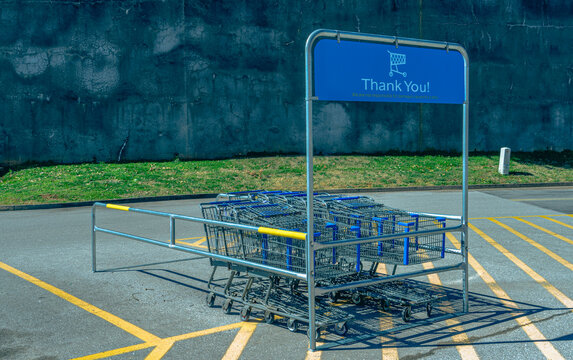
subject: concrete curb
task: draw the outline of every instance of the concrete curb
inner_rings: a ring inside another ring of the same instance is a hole
[[[215,193],[209,194],[195,194],[134,198],[105,200],[62,203],[48,204],[26,205],[0,205],[0,211],[11,211],[30,210],[53,209],[92,206],[95,202],[112,203],[118,204],[127,203],[152,202],[178,200],[201,199],[209,199],[214,198],[219,194]],[[354,189],[330,189],[324,190],[314,189],[318,192],[322,191],[336,194],[342,193],[385,192],[425,191],[445,191],[460,190],[461,186],[435,186],[413,187],[376,188]],[[469,185],[469,190],[490,189],[534,188],[549,187],[573,187],[573,182],[560,182],[556,183],[511,184]]]

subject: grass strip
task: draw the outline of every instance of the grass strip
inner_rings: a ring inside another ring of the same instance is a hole
[[[260,189],[304,190],[306,185],[305,156],[274,156],[222,160],[153,162],[121,163],[91,163],[71,165],[59,165],[31,164],[12,169],[0,178],[0,205],[24,205],[119,199],[126,198],[213,193]],[[418,155],[404,154],[375,156],[351,155],[339,156],[316,156],[314,160],[314,183],[316,189],[360,189],[398,187],[461,185],[462,157],[456,154]],[[469,184],[515,184],[573,182],[573,151],[556,152],[512,153],[509,176],[502,176],[497,171],[500,155],[491,153],[475,153],[469,157]]]

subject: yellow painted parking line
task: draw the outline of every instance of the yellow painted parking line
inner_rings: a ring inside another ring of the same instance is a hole
[[[398,348],[395,346],[386,346],[382,345],[382,359],[397,360],[399,359]],[[393,328],[393,320],[390,316],[385,322],[380,321],[380,330],[387,330]],[[391,339],[381,335],[380,340],[382,344],[385,342],[391,341]]]
[[[573,309],[573,301],[531,268],[518,258],[482,231],[470,224],[470,228],[473,230],[491,245],[499,251],[522,270],[550,293],[565,306]]]
[[[170,340],[175,342],[183,340],[187,340],[193,338],[199,337],[216,333],[230,330],[243,327],[244,322],[238,322],[236,323],[230,324],[204,330],[202,330],[186,334],[180,335],[175,336],[164,339],[166,340]]]
[[[93,360],[106,358],[148,348],[155,347],[155,349],[148,355],[147,359],[160,359],[168,352],[175,342],[201,336],[212,334],[237,328],[245,328],[245,324],[241,322],[237,323],[162,339],[110,313],[96,307],[45,282],[12,267],[0,261],[0,268],[17,276],[67,301],[80,308],[101,318],[144,341],[143,343],[76,358],[75,360]],[[249,324],[238,339],[246,344],[250,335],[256,326],[256,323],[249,323]]]
[[[571,229],[573,229],[573,226],[562,222],[551,218],[552,217],[546,216],[541,216],[541,218],[543,218],[547,220],[549,220],[565,227],[567,227]]]
[[[382,359],[388,359],[395,360],[399,359],[398,348],[394,346],[382,346]],[[388,317],[387,321],[380,321],[380,330],[386,330],[392,328],[393,324],[392,317]],[[388,274],[388,270],[385,264],[379,264],[376,270],[377,273],[382,274]],[[380,340],[382,344],[383,343],[392,340],[384,336],[381,336]]]
[[[537,328],[527,316],[520,316],[516,313],[513,315],[517,316],[515,320],[526,334],[534,343],[547,359],[564,359],[564,358]],[[497,297],[507,306],[515,309],[519,309],[519,307],[516,303],[512,301],[508,294],[500,287],[489,273],[477,261],[469,252],[468,255],[468,260],[469,264]],[[453,243],[456,248],[460,249],[460,242],[450,233],[446,233],[449,240]],[[468,224],[472,230],[479,230],[478,234],[483,237],[481,234],[486,235],[474,226],[472,224]]]
[[[257,323],[249,322],[245,322],[241,327],[227,351],[221,360],[234,360],[239,359],[240,356],[252,335],[256,329]]]
[[[380,263],[379,263],[376,270],[377,273],[386,275],[388,274],[386,264]]]
[[[488,221],[489,220],[502,227],[526,242],[535,247],[561,264],[569,269],[569,270],[573,271],[573,265],[561,257],[537,242],[526,236],[522,234],[505,224],[504,224],[497,220],[489,217]]]
[[[170,340],[163,340],[159,342],[159,343],[154,349],[153,351],[149,353],[147,357],[144,359],[149,360],[158,360],[162,359],[165,354],[171,349],[175,342]]]
[[[550,215],[524,215],[520,217],[524,218],[528,218],[547,217],[558,217],[569,216],[573,217],[573,215],[563,214],[552,214]],[[480,220],[492,218],[492,217],[474,217],[475,218],[469,218],[469,220]],[[498,219],[502,219],[513,218],[513,216],[496,216],[498,217],[493,217],[494,218]]]
[[[568,243],[573,245],[573,240],[570,239],[566,237],[544,228],[536,224],[530,222],[526,220],[519,217],[515,217],[515,219],[520,221],[526,224],[544,232],[553,236]]]
[[[313,351],[309,349],[306,354],[305,360],[320,360],[322,355],[322,351],[318,350],[319,351]],[[323,343],[321,342],[316,342],[316,345],[317,347],[323,345]]]
[[[92,360],[105,359],[114,356],[137,351],[149,348],[155,345],[152,343],[142,343],[140,344],[134,345],[120,348],[107,351],[103,352],[75,358],[69,360]]]
[[[168,343],[174,343],[180,341],[213,334],[239,328],[243,326],[243,321],[231,324],[217,327],[193,332],[189,333],[161,339],[157,341],[129,346],[99,353],[77,358],[70,360],[94,360],[108,358],[114,356],[157,346],[167,346]]]
[[[176,243],[196,247],[207,249],[208,247],[204,245],[202,245],[206,240],[206,238],[204,237],[192,237],[194,238],[179,239],[175,239]],[[192,243],[183,240],[194,240],[196,239],[200,239]]]
[[[509,199],[507,200],[518,202],[525,202],[544,201],[569,201],[573,200],[573,198],[530,198],[528,199]]]
[[[480,359],[474,347],[470,343],[469,338],[465,332],[463,327],[458,320],[451,318],[446,320],[446,324],[451,327],[453,331],[457,332],[457,334],[453,335],[452,338],[454,342],[464,344],[462,345],[456,345],[457,350],[463,360],[473,360]],[[429,274],[428,276],[429,282],[435,285],[444,286],[438,274]],[[429,262],[423,264],[423,269],[433,269],[434,267],[433,263]],[[444,302],[444,306],[451,307],[451,304],[448,302]]]
[[[206,241],[206,237],[202,237],[202,238],[193,243],[192,242],[192,246],[195,246],[207,248],[207,246],[203,245],[202,244]]]
[[[12,267],[0,261],[0,268],[1,268],[57,296],[81,308],[86,311],[95,315],[103,319],[125,331],[146,342],[152,342],[160,340],[160,338],[114,315],[88,303],[58,288]]]
[[[184,238],[176,239],[176,241],[180,241],[197,240],[206,240],[206,237],[204,236],[196,236],[194,237]]]

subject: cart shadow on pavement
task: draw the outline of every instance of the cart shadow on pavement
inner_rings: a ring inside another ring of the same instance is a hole
[[[466,344],[481,345],[508,343],[526,343],[532,340],[499,341],[499,336],[515,331],[521,327],[515,320],[526,315],[533,324],[549,321],[555,318],[569,314],[572,309],[562,308],[553,308],[512,300],[519,308],[514,307],[505,300],[492,296],[469,292],[469,313],[463,313],[463,291],[443,286],[431,285],[423,281],[409,280],[422,289],[443,295],[434,305],[429,318],[425,306],[413,306],[410,322],[403,322],[401,305],[383,308],[379,300],[366,297],[361,305],[356,305],[348,298],[343,298],[332,304],[327,298],[316,298],[321,303],[333,306],[336,310],[346,312],[354,318],[348,325],[348,331],[343,337],[328,329],[322,330],[319,341],[323,344],[316,348],[323,351],[353,351],[359,349],[380,349],[384,347],[397,347],[420,348],[425,355],[434,352],[437,347],[453,347]],[[197,259],[193,258],[111,269],[99,270],[100,272],[133,271],[208,294],[207,280],[165,268],[157,267],[158,265]],[[469,343],[455,342],[453,336],[466,333]],[[573,334],[566,336],[546,341],[572,341]],[[217,276],[213,282],[225,281],[225,276]],[[288,331],[284,328],[277,331]]]
[[[522,328],[515,320],[526,315],[533,324],[549,321],[557,317],[568,315],[572,309],[562,308],[551,308],[512,300],[519,308],[511,307],[500,298],[469,292],[469,313],[462,313],[463,291],[445,287],[439,287],[447,294],[441,302],[435,303],[431,317],[427,317],[425,311],[418,310],[413,312],[411,322],[405,323],[401,318],[399,309],[393,308],[384,312],[373,300],[358,308],[354,305],[340,306],[355,315],[355,321],[350,324],[350,328],[344,339],[332,334],[326,334],[321,350],[336,351],[390,347],[422,348],[425,356],[434,351],[436,347],[448,347],[468,344],[475,345],[487,345],[505,343],[525,343],[534,341],[499,341],[499,336]],[[464,333],[470,342],[455,342],[452,337]],[[546,341],[570,341],[572,335],[559,338]],[[424,282],[418,282],[423,286]]]

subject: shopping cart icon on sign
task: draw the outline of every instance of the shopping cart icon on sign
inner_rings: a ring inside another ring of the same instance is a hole
[[[398,68],[398,65],[402,65],[406,64],[406,55],[404,54],[395,53],[388,51],[387,52],[389,53],[390,61],[390,69],[389,76],[392,77],[394,73],[396,73],[400,74],[404,77],[406,77],[408,73],[404,72],[400,72]]]

